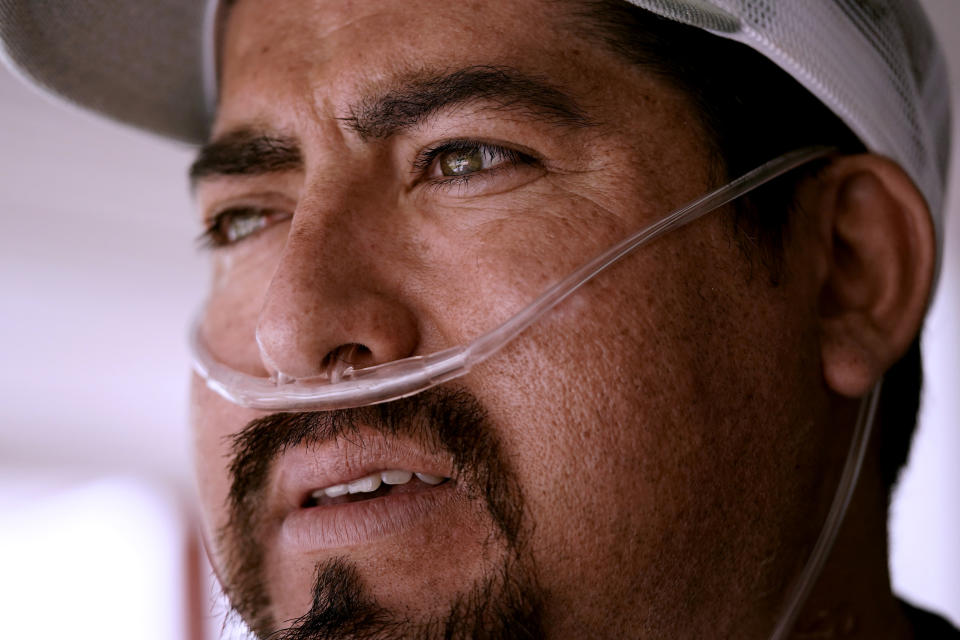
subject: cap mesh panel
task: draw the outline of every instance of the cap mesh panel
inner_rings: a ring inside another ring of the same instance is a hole
[[[946,64],[922,9],[914,0],[815,0],[630,0],[634,4],[672,20],[706,29],[719,36],[742,42],[772,60],[823,101],[872,151],[891,157],[907,171],[927,198],[937,229],[938,238],[942,238],[942,211],[950,148],[950,109]],[[726,22],[717,28],[717,15],[724,15],[738,24],[734,29]]]

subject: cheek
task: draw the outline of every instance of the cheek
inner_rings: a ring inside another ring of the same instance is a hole
[[[236,369],[255,375],[265,375],[255,340],[256,324],[284,245],[287,224],[280,224],[250,238],[233,247],[216,251],[212,257],[213,266],[210,291],[206,303],[202,325],[203,337],[210,351],[221,361]]]
[[[579,267],[634,231],[640,223],[616,215],[583,196],[564,191],[553,185],[541,185],[520,196],[485,202],[482,216],[466,207],[445,213],[450,218],[457,218],[457,223],[444,221],[420,230],[420,241],[409,244],[418,248],[417,262],[428,266],[415,273],[417,290],[430,293],[419,297],[418,315],[431,320],[426,324],[438,327],[444,337],[437,348],[466,343],[509,319]],[[563,303],[565,309],[579,304],[578,298]]]
[[[227,500],[231,481],[228,470],[231,459],[230,437],[237,432],[249,421],[264,414],[235,406],[225,401],[208,389],[194,373],[191,377],[190,402],[190,416],[194,441],[194,462],[197,487],[202,508],[202,520],[208,547],[218,555],[220,550],[215,548],[218,530],[227,522]]]
[[[788,493],[799,481],[783,474],[816,448],[816,437],[799,447],[816,408],[801,406],[814,390],[800,388],[817,365],[793,357],[806,339],[799,318],[792,328],[762,278],[750,279],[735,258],[697,258],[735,253],[728,239],[719,244],[701,234],[682,232],[604,274],[548,317],[485,369],[496,388],[485,389],[525,492],[533,532],[533,548],[543,581],[557,590],[559,607],[574,609],[582,584],[597,584],[609,609],[637,607],[640,601],[677,603],[729,583],[732,572],[759,574],[782,529],[797,524],[781,518],[781,505],[769,489],[777,485]],[[782,415],[771,416],[765,407],[784,406]],[[701,576],[703,570],[717,575],[717,585]],[[769,530],[754,525],[765,518],[771,522]],[[797,406],[787,409],[784,398],[792,398]]]

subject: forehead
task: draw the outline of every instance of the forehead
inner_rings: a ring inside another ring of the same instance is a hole
[[[306,53],[315,60],[330,60],[334,57],[352,65],[410,65],[427,57],[436,61],[471,56],[479,47],[485,54],[514,58],[526,51],[543,49],[546,40],[563,22],[566,15],[559,10],[568,2],[544,2],[540,0],[512,0],[508,2],[451,2],[447,0],[287,0],[280,12],[274,0],[241,0],[232,7],[227,23],[226,54],[246,61],[297,58]],[[378,57],[386,50],[393,53],[387,61]]]
[[[583,80],[583,56],[590,57],[590,46],[574,36],[574,18],[566,3],[535,0],[463,3],[433,0],[390,0],[353,2],[346,0],[289,0],[280,12],[272,0],[239,0],[229,14],[221,49],[221,106],[217,125],[239,117],[238,107],[247,121],[256,111],[272,111],[281,96],[287,100],[295,95],[307,100],[314,109],[325,109],[354,100],[366,91],[424,71],[447,71],[476,64],[507,65],[525,71],[548,75],[557,82]]]

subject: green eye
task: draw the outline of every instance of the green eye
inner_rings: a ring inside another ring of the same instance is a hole
[[[267,222],[264,211],[256,209],[235,209],[219,221],[220,232],[227,243],[234,243],[258,231],[266,226]]]
[[[281,219],[290,218],[289,214],[273,209],[254,207],[236,207],[224,210],[216,215],[200,238],[202,244],[209,247],[221,247],[234,244],[256,233]]]
[[[440,168],[443,175],[452,177],[466,175],[484,169],[484,154],[482,149],[478,147],[477,148],[452,151],[443,154],[439,159]]]
[[[516,151],[495,145],[466,140],[454,140],[429,150],[414,165],[424,169],[429,168],[434,177],[459,178],[467,178],[475,174],[509,165],[517,165],[530,162],[530,158]]]

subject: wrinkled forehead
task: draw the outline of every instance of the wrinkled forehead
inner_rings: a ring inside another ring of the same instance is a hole
[[[283,11],[273,0],[240,0],[225,5],[222,19],[226,26],[228,46],[231,54],[244,53],[258,55],[281,53],[290,54],[306,44],[329,43],[320,49],[311,48],[308,52],[315,55],[327,53],[340,46],[350,49],[354,62],[375,62],[370,56],[384,50],[391,50],[401,58],[420,55],[424,51],[442,47],[449,56],[468,52],[467,48],[483,42],[485,49],[499,48],[505,55],[543,46],[543,41],[534,39],[535,35],[549,36],[550,32],[576,13],[570,9],[579,5],[575,1],[515,0],[508,2],[450,2],[446,0],[379,0],[375,2],[348,0],[290,0],[283,3]],[[361,34],[372,37],[362,40],[354,39]]]
[[[236,118],[251,119],[251,112],[271,110],[282,100],[334,111],[336,105],[350,103],[375,88],[395,84],[407,77],[477,65],[508,66],[539,75],[546,74],[559,83],[576,80],[577,68],[565,63],[596,55],[585,40],[582,47],[575,46],[577,17],[564,3],[522,0],[505,3],[453,3],[437,0],[394,0],[356,2],[348,0],[289,0],[280,12],[272,0],[241,0],[223,8],[220,54],[220,106],[215,131]]]

